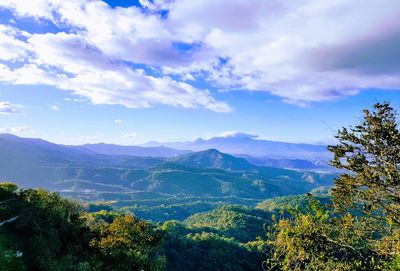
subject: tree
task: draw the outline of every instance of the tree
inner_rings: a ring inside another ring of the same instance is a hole
[[[336,180],[332,191],[335,207],[340,210],[354,209],[366,215],[385,220],[390,224],[395,223],[400,226],[400,173],[399,169],[400,161],[400,135],[396,119],[396,115],[393,109],[387,102],[374,104],[372,111],[363,109],[364,118],[360,124],[354,127],[344,128],[338,132],[336,137],[339,141],[339,144],[327,147],[335,155],[331,163],[335,167],[345,171]]]
[[[131,271],[142,270],[149,271],[158,270],[162,268],[164,264],[164,259],[158,253],[158,249],[163,237],[162,233],[154,229],[148,222],[142,221],[131,215],[116,215],[111,224],[106,223],[100,225],[99,234],[89,243],[93,248],[99,251],[99,258],[102,263],[99,266],[101,270],[121,270]]]
[[[264,263],[265,270],[324,270],[328,271],[333,270],[380,270],[381,263],[379,262],[381,258],[375,250],[373,244],[369,243],[368,233],[365,230],[364,224],[356,217],[349,213],[342,216],[336,216],[329,205],[323,206],[309,194],[309,205],[304,211],[300,208],[291,210],[291,217],[280,219],[273,228],[268,231],[271,248],[267,250],[269,257]]]
[[[80,204],[63,198],[55,193],[50,193],[42,189],[19,189],[16,185],[8,183],[0,183],[0,270],[37,270],[76,271],[111,270],[115,271],[134,270],[155,270],[162,265],[162,258],[158,253],[162,235],[153,229],[152,225],[129,215],[123,215],[113,212],[102,211],[97,214],[90,214],[84,211]]]
[[[335,180],[332,192],[333,208],[321,206],[311,197],[309,209],[304,212],[299,210],[292,212],[291,217],[278,221],[273,228],[270,235],[270,257],[265,263],[266,270],[384,270],[388,271],[400,270],[400,133],[397,127],[396,115],[389,103],[376,103],[371,110],[363,110],[364,116],[360,124],[356,126],[339,130],[337,137],[339,143],[328,147],[334,154],[331,164],[343,172]]]

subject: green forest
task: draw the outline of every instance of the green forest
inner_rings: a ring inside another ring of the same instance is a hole
[[[0,270],[148,270],[299,270],[400,270],[400,135],[396,113],[389,103],[377,103],[370,109],[365,109],[359,125],[341,129],[337,134],[337,144],[327,147],[334,154],[330,164],[340,171],[330,188],[321,188],[302,195],[281,196],[256,203],[251,200],[232,198],[222,200],[217,197],[207,199],[197,198],[168,200],[173,202],[165,207],[158,199],[147,200],[146,206],[131,201],[121,205],[97,202],[83,202],[65,198],[59,194],[42,189],[26,189],[9,182],[0,184]],[[224,174],[216,169],[211,174]],[[255,190],[259,199],[262,190]],[[245,195],[251,194],[250,188]]]

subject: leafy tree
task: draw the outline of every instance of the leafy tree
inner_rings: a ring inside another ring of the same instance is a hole
[[[151,225],[132,216],[103,211],[93,214],[86,213],[80,204],[62,198],[55,193],[50,193],[42,189],[19,189],[15,184],[3,183],[0,188],[0,270],[10,271],[19,270],[45,270],[63,271],[120,270],[156,270],[162,264],[162,259],[158,254],[158,248],[162,239],[161,234],[153,230]]]
[[[386,220],[390,223],[400,224],[400,173],[399,169],[400,161],[400,135],[396,119],[396,115],[392,107],[387,103],[378,103],[373,106],[373,110],[363,110],[364,118],[360,124],[354,127],[344,128],[338,132],[337,139],[340,141],[338,145],[329,146],[329,150],[333,152],[334,158],[331,163],[339,169],[345,170],[335,182],[334,188],[332,190],[335,206],[340,209],[345,210],[349,208],[355,209],[367,215]]]
[[[280,220],[272,229],[270,233],[270,256],[265,263],[265,269],[270,270],[399,270],[400,236],[400,133],[397,127],[396,115],[392,107],[387,103],[376,103],[371,110],[364,110],[364,117],[360,124],[354,127],[344,128],[339,131],[337,137],[339,143],[328,148],[335,155],[330,164],[343,171],[336,180],[332,189],[332,200],[334,204],[334,210],[322,206],[311,198],[309,209],[304,213],[299,210],[292,212],[292,217]]]
[[[100,264],[101,270],[125,270],[129,271],[142,270],[151,271],[160,269],[164,264],[163,258],[158,253],[158,247],[163,238],[161,232],[155,231],[149,223],[142,221],[130,215],[117,215],[111,224],[106,223],[100,226],[100,230],[99,235],[90,242],[90,245],[100,252],[100,259],[107,264]]]
[[[264,269],[269,270],[370,270],[380,270],[375,268],[375,261],[380,257],[373,249],[373,245],[369,243],[364,225],[354,216],[349,213],[343,216],[333,216],[330,206],[323,206],[316,200],[310,196],[310,206],[304,210],[299,209],[291,211],[292,217],[279,220],[275,226],[270,229],[269,236],[271,246],[267,253],[269,257],[264,263]]]
[[[8,223],[4,224],[3,229],[15,248],[23,253],[23,259],[28,269],[43,270],[69,270],[64,266],[68,264],[73,271],[71,267],[79,263],[84,257],[88,247],[84,242],[89,240],[90,229],[85,224],[80,206],[73,202],[63,199],[57,195],[41,189],[35,190],[30,189],[26,190],[20,190],[15,185],[7,184],[0,185],[1,206],[0,219],[8,219]]]

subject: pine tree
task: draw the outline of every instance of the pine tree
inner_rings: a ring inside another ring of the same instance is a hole
[[[400,226],[400,173],[399,169],[400,161],[400,133],[398,129],[395,112],[388,102],[375,104],[372,110],[363,110],[364,117],[361,123],[355,127],[345,128],[341,129],[336,137],[339,141],[337,145],[329,146],[329,150],[333,152],[334,157],[331,163],[335,167],[344,171],[335,182],[334,188],[332,190],[335,206],[339,210],[348,210],[349,208],[360,212],[365,215],[373,217],[377,219],[385,220],[390,224],[394,223]]]

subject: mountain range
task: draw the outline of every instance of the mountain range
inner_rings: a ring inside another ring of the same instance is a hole
[[[234,155],[245,155],[253,157],[275,159],[295,159],[318,160],[329,159],[331,156],[327,150],[326,145],[320,145],[297,143],[291,143],[258,139],[256,136],[238,132],[222,135],[206,139],[199,138],[195,141],[181,142],[173,142],[161,143],[153,141],[143,145],[147,147],[156,147],[163,146],[183,150],[201,151],[208,149],[217,149],[222,152]]]
[[[111,155],[125,155],[132,156],[155,157],[173,157],[192,152],[189,150],[183,150],[170,148],[163,146],[146,147],[136,146],[125,146],[112,144],[98,143],[96,144],[87,144],[79,146],[75,146],[75,148],[80,150],[87,151],[100,154]]]
[[[180,142],[171,142],[161,143],[153,141],[140,146],[125,146],[101,143],[95,144],[87,144],[74,147],[81,150],[102,154],[111,155],[124,155],[160,157],[175,157],[184,154],[212,149],[216,149],[224,153],[244,158],[253,164],[264,166],[303,170],[329,172],[334,172],[333,168],[327,165],[331,156],[325,145],[302,144],[272,141],[259,139],[254,136],[243,133],[230,133],[205,140],[201,138],[194,141]]]
[[[42,187],[79,197],[84,196],[98,199],[119,200],[123,199],[128,200],[135,198],[141,193],[155,197],[180,196],[215,197],[230,197],[262,199],[278,196],[304,193],[321,186],[330,185],[334,176],[330,174],[292,170],[254,165],[242,158],[223,153],[215,149],[211,149],[203,151],[187,153],[171,157],[148,157],[128,155],[102,154],[81,146],[70,146],[54,144],[40,139],[21,138],[3,133],[0,137],[0,181],[12,181],[26,187]]]

